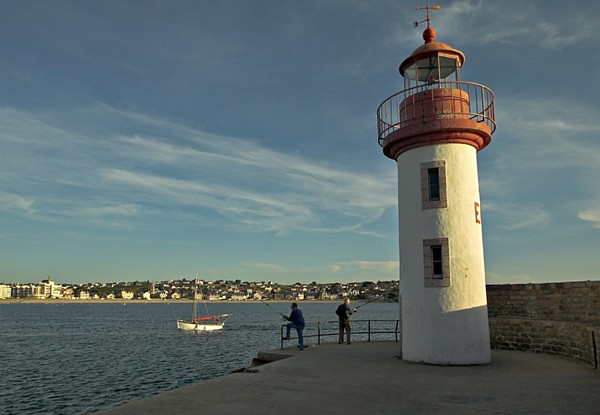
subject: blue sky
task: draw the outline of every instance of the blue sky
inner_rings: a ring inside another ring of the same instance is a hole
[[[0,282],[35,282],[50,275],[60,283],[173,279],[198,274],[207,279],[273,280],[280,283],[385,280],[398,279],[397,181],[395,163],[384,157],[377,143],[376,108],[385,99],[403,88],[397,65],[422,43],[422,27],[413,28],[412,21],[425,19],[412,1],[373,0],[137,1],[4,1],[0,22]],[[437,39],[466,53],[461,79],[484,84],[495,92],[498,128],[489,147],[478,154],[487,283],[597,280],[600,276],[600,148],[597,99],[600,94],[600,33],[594,26],[600,16],[600,3],[584,1],[457,1],[440,1],[443,10],[431,13]]]

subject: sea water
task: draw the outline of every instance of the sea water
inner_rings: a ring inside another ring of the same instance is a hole
[[[289,315],[289,303],[239,302],[217,302],[199,306],[198,315],[232,313],[223,330],[214,332],[188,332],[176,330],[176,320],[190,318],[192,304],[187,302],[115,303],[99,303],[0,303],[0,414],[57,414],[66,415],[90,413],[226,374],[249,365],[259,351],[279,348],[282,320],[279,312]],[[321,341],[337,341],[336,303],[300,302],[299,307],[304,313],[306,323],[305,336],[317,335],[317,326],[325,336]],[[357,326],[354,331],[360,331],[361,320],[394,320],[398,318],[398,303],[370,303],[353,316]],[[308,347],[316,345],[318,339],[307,337]],[[366,335],[353,335],[353,341],[366,340]],[[393,328],[393,323],[380,323],[386,325],[383,331]],[[394,335],[380,334],[391,340]]]

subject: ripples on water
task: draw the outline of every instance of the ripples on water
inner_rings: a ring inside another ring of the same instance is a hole
[[[176,319],[190,317],[191,303],[159,303],[69,303],[27,304],[16,303],[0,304],[0,355],[2,359],[0,381],[0,414],[37,414],[85,414],[225,374],[239,368],[248,366],[260,350],[279,348],[279,327],[283,323],[277,312],[289,313],[289,303],[272,303],[267,307],[262,303],[209,303],[210,313],[234,313],[222,331],[209,333],[182,332],[176,329]],[[306,335],[315,334],[317,321],[335,320],[335,303],[299,303],[307,322]],[[397,319],[398,304],[371,304],[358,313],[361,319]],[[335,323],[325,323],[326,331],[337,330]]]

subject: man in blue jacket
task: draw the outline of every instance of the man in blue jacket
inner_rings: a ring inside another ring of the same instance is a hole
[[[290,322],[287,323],[285,340],[289,339],[290,335],[290,332],[292,328],[296,329],[298,336],[299,350],[303,350],[303,331],[305,326],[305,322],[301,310],[298,308],[297,303],[293,302],[291,306],[292,311],[289,317],[285,316],[284,314],[280,313],[284,319]]]

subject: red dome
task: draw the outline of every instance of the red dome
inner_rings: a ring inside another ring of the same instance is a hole
[[[432,27],[428,27],[423,33],[422,36],[425,42],[428,43],[432,42],[435,40],[436,32]]]

